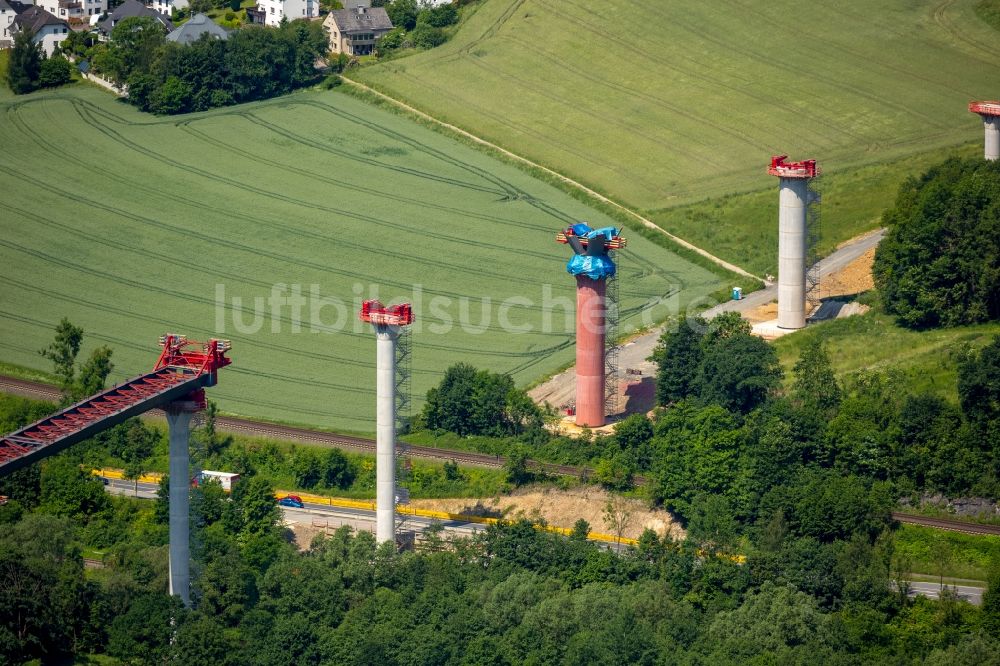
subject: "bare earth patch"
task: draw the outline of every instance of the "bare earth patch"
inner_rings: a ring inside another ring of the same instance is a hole
[[[524,517],[530,519],[544,519],[549,525],[570,528],[581,517],[589,523],[593,532],[613,533],[614,529],[605,523],[603,514],[610,494],[600,488],[592,486],[582,486],[571,490],[531,487],[522,488],[510,495],[476,499],[456,499],[414,500],[410,504],[417,508],[449,512],[498,517],[509,519]],[[647,503],[641,500],[625,500],[632,517],[622,536],[638,538],[647,526],[661,536],[669,534],[675,539],[683,538],[684,532],[668,511],[649,508]]]
[[[820,283],[820,298],[825,301],[859,294],[874,288],[872,269],[876,248],[872,248],[847,265],[841,270],[823,277]],[[752,324],[757,324],[777,319],[777,301],[772,302],[747,310],[742,316]],[[834,316],[838,317],[866,311],[867,307],[849,303],[852,307],[840,308]],[[863,236],[847,241],[852,242]]]
[[[872,248],[850,263],[844,269],[823,278],[820,283],[821,298],[826,298],[859,294],[874,288],[872,269],[876,248]]]

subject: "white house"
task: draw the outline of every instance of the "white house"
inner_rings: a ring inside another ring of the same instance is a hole
[[[297,19],[312,19],[319,16],[319,0],[258,0],[257,8],[247,9],[247,17],[251,22],[277,27],[281,22],[286,16],[289,21]]]
[[[12,25],[16,16],[33,5],[19,2],[16,0],[0,0],[0,49],[13,47],[13,36]]]
[[[168,17],[172,16],[172,10],[175,9],[179,11],[189,8],[189,0],[152,0],[148,2],[148,6],[152,9]]]
[[[34,34],[33,42],[41,45],[46,56],[50,56],[57,51],[60,43],[68,38],[69,26],[67,22],[53,15],[40,7],[31,6],[17,14],[10,27],[10,31],[15,35],[22,30],[31,30]]]
[[[35,0],[35,4],[41,7],[58,18],[67,19],[74,18],[85,19],[94,15],[99,15],[108,10],[108,0]]]

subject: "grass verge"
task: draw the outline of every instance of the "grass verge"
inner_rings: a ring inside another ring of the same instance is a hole
[[[899,370],[910,391],[935,393],[953,402],[957,402],[957,361],[967,348],[982,348],[1000,333],[1000,323],[922,331],[913,331],[901,327],[875,303],[873,309],[865,314],[812,325],[803,330],[780,338],[774,342],[785,376],[786,386],[793,381],[792,369],[806,344],[817,337],[823,341],[835,372],[841,378],[865,370]],[[875,302],[874,294],[870,292],[866,297],[867,302]]]
[[[909,561],[909,571],[930,576],[943,576],[976,580],[986,580],[991,566],[1000,562],[1000,536],[982,535],[972,535],[912,525],[903,525],[896,533],[896,553]]]

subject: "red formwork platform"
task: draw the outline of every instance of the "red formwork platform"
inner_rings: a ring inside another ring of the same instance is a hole
[[[819,175],[819,170],[815,159],[793,162],[787,162],[788,155],[773,156],[767,174],[784,178],[805,179],[809,179],[814,178]]]
[[[970,103],[968,108],[970,112],[985,116],[995,116],[1000,117],[1000,101],[977,101]]]
[[[377,300],[367,300],[362,303],[362,307],[359,317],[361,321],[377,325],[404,326],[412,324],[414,319],[411,305],[408,303],[386,306]]]

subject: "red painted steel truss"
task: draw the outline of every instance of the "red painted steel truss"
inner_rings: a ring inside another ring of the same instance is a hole
[[[204,387],[216,384],[216,370],[232,362],[223,355],[231,346],[228,341],[212,340],[207,343],[188,342],[183,336],[169,334],[161,338],[162,352],[154,370],[100,393],[6,436],[0,438],[0,476],[60,451],[77,442],[90,437],[131,417],[178,400],[194,402],[193,407],[204,407]]]
[[[414,320],[412,306],[408,303],[386,306],[377,300],[367,300],[362,303],[362,309],[359,315],[361,321],[377,325],[404,326],[412,324]]]
[[[772,156],[768,171],[769,175],[777,176],[786,178],[807,179],[815,178],[820,173],[815,159],[811,159],[798,162],[787,162],[788,155]]]

